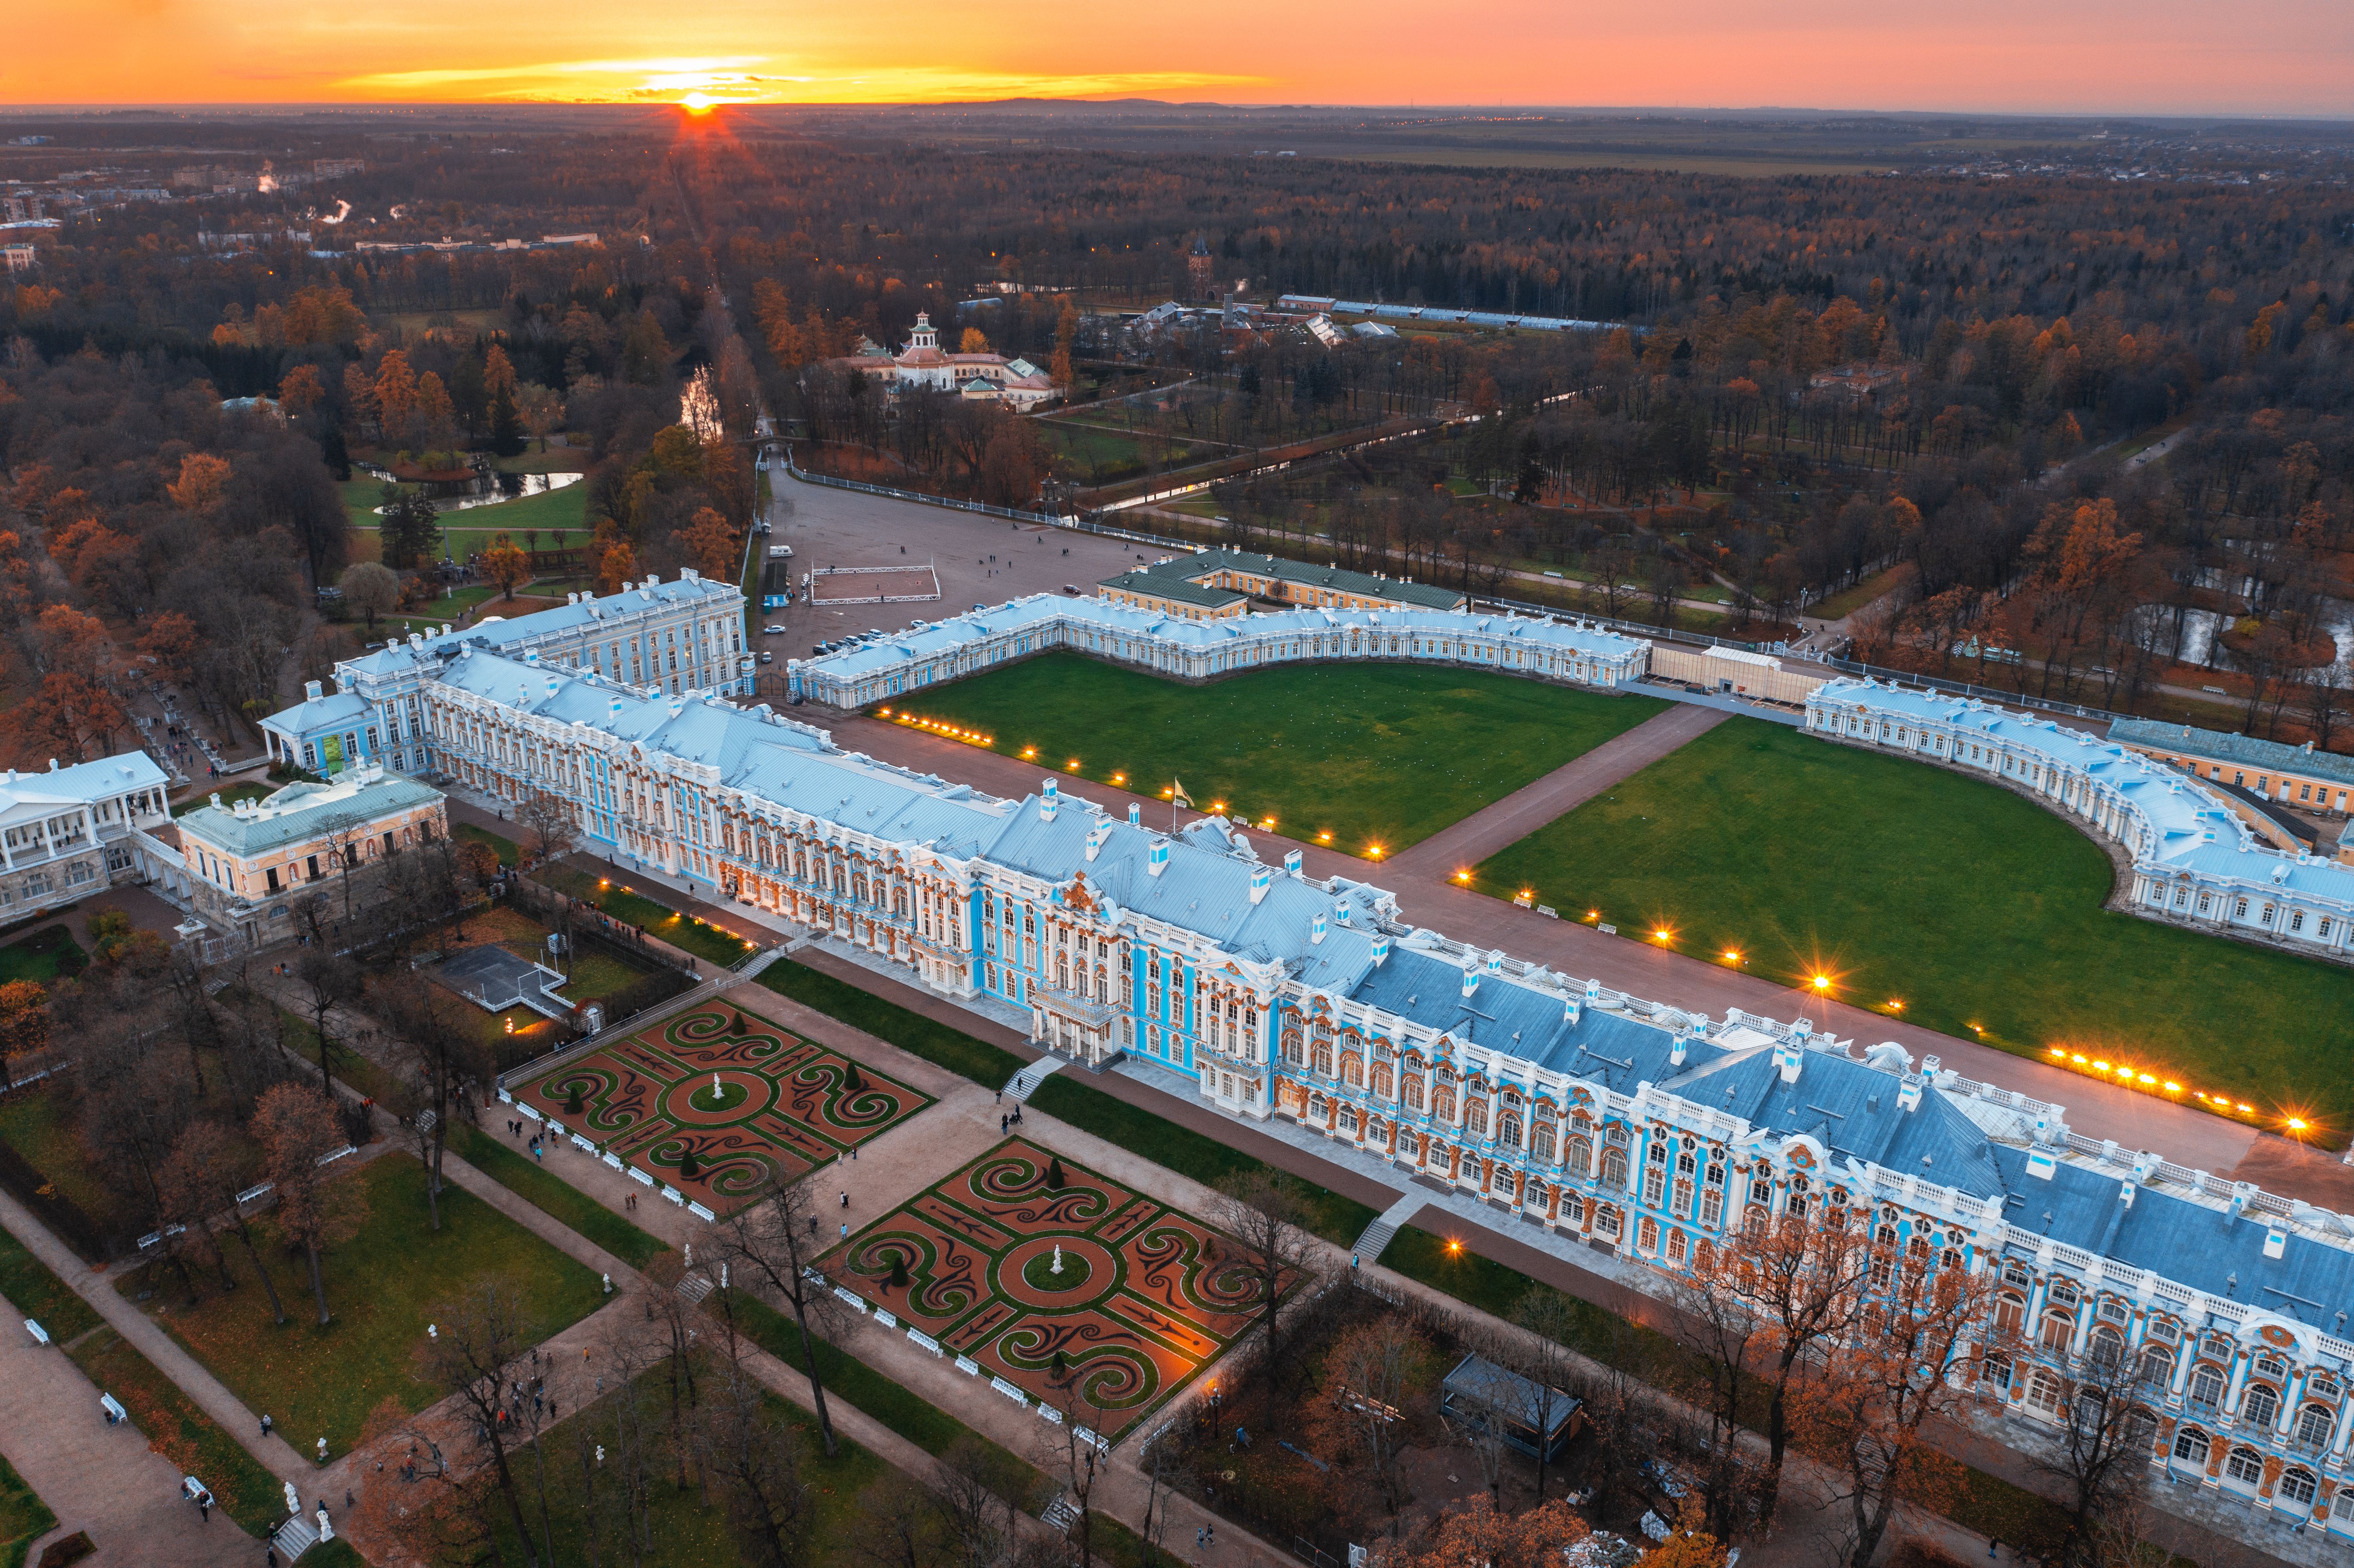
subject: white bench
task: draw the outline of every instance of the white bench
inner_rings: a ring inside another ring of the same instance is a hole
[[[125,1423],[128,1419],[127,1412],[111,1393],[102,1393],[100,1402],[108,1425],[111,1425]]]
[[[26,1329],[37,1344],[46,1347],[51,1344],[51,1337],[37,1320],[27,1318],[25,1321]]]

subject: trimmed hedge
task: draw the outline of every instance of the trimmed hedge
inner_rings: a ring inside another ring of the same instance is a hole
[[[846,981],[788,959],[773,962],[757,977],[757,982],[779,994],[849,1024],[995,1091],[1028,1065],[1011,1053],[872,994]]]

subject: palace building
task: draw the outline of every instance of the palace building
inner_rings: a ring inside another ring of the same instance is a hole
[[[1470,598],[1463,591],[1342,568],[1294,562],[1266,555],[1212,549],[1165,558],[1149,567],[1106,579],[1097,587],[1098,595],[1130,606],[1192,620],[1243,614],[1253,598],[1288,607],[1346,609],[1468,609]]]
[[[1018,412],[1025,412],[1056,395],[1052,378],[1031,362],[986,352],[967,354],[942,350],[927,312],[919,313],[907,345],[895,355],[867,341],[860,353],[826,362],[833,368],[856,372],[881,385],[891,397],[917,388],[955,394],[969,399],[1003,402]]]
[[[297,782],[261,800],[224,803],[217,792],[207,805],[179,818],[159,835],[176,837],[182,853],[179,865],[160,869],[164,891],[215,927],[262,943],[292,934],[291,899],[297,893],[337,881],[400,852],[449,835],[444,796],[424,785],[371,764],[345,769],[326,784]]]
[[[368,763],[410,773],[429,770],[419,707],[422,686],[465,650],[482,650],[598,670],[611,679],[660,691],[713,690],[725,695],[751,689],[752,673],[743,647],[744,596],[737,585],[705,581],[691,567],[672,584],[651,576],[611,595],[571,594],[566,605],[509,620],[491,616],[460,632],[444,624],[438,636],[417,634],[334,667],[335,693],[324,694],[319,682],[307,683],[304,702],[267,717],[261,725],[272,759],[324,776]]]
[[[2129,1366],[2149,1464],[2209,1494],[2340,1534],[2354,1533],[2354,1486],[2345,1485],[2354,1351],[2338,1312],[2354,1298],[2354,1222],[2069,1130],[2063,1110],[1880,1045],[1866,1053],[1795,1024],[1735,1012],[1719,1021],[1609,990],[1405,924],[1390,894],[1356,881],[1309,879],[1296,852],[1270,863],[1235,824],[1212,817],[1169,834],[1044,784],[1020,802],[840,750],[822,729],[692,694],[650,694],[586,669],[469,648],[421,687],[425,739],[438,766],[504,798],[546,789],[571,802],[598,847],[829,933],[940,994],[1020,1008],[1038,1041],[1092,1067],[1126,1055],[1185,1075],[1205,1105],[1246,1122],[1281,1117],[1558,1234],[1674,1276],[1702,1242],[1784,1213],[1862,1224],[1922,1266],[1998,1272],[2001,1319],[2031,1346],[1993,1369],[2001,1407],[2029,1430],[2061,1420],[2062,1378],[2092,1367]],[[2116,835],[2178,831],[2153,796],[2192,812],[2182,779],[2094,742],[2064,764],[2053,732],[1989,729],[1991,714],[1926,715],[1836,693],[1817,705],[1820,724],[1891,726],[1888,741],[2025,780]],[[1313,615],[1323,638],[1347,640],[1339,620]]]
[[[1844,679],[1823,683],[1806,701],[1808,730],[1827,738],[1899,752],[1995,779],[2061,811],[2125,850],[2134,864],[2128,903],[2136,915],[2344,960],[2354,953],[2354,867],[2325,856],[2282,851],[2228,799],[2174,764],[2178,753],[2140,750],[2129,736],[2100,737],[1982,703],[1928,690]],[[2286,789],[2329,777],[2308,757],[2300,774],[2263,773]],[[2223,767],[2188,750],[2204,768]]]
[[[1313,609],[1193,617],[1136,605],[1111,594],[1080,598],[1039,594],[907,630],[825,657],[788,662],[789,701],[812,700],[845,709],[889,700],[1037,653],[1066,649],[1191,682],[1281,662],[1360,659],[1457,663],[1606,689],[1620,689],[1644,677],[1651,644],[1581,623],[1511,614],[1390,607],[1373,610]]]
[[[0,785],[0,922],[13,922],[86,897],[118,882],[136,880],[145,873],[148,857],[143,853],[144,831],[170,822],[167,777],[144,751],[133,751],[62,768],[53,759],[48,772],[21,773],[10,768]]]

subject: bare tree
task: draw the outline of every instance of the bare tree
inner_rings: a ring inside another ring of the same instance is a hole
[[[837,1453],[837,1445],[814,1348],[822,1330],[838,1329],[843,1307],[814,1264],[824,1248],[823,1231],[808,1182],[779,1186],[759,1201],[737,1211],[722,1221],[718,1236],[719,1252],[735,1275],[771,1292],[791,1310],[801,1334],[803,1371],[810,1383],[822,1445],[829,1458]]]
[[[2073,1372],[2042,1368],[2035,1375],[2059,1377],[2062,1422],[2044,1445],[2025,1452],[2032,1469],[2058,1483],[2069,1523],[2056,1561],[2065,1568],[2092,1568],[2101,1550],[2104,1523],[2113,1515],[2129,1515],[2146,1497],[2157,1419],[2136,1395],[2145,1393],[2165,1397],[2164,1362],[2151,1361],[2147,1375],[2125,1359],[2123,1342],[2097,1335],[2080,1370]]]
[[[929,1487],[947,1537],[949,1562],[956,1568],[996,1568],[1015,1538],[1020,1514],[1015,1500],[1006,1495],[1018,1478],[1000,1475],[991,1457],[970,1434],[960,1436],[941,1457]]]
[[[769,1412],[766,1391],[739,1365],[733,1365],[698,1413],[696,1430],[699,1462],[705,1483],[716,1486],[733,1537],[751,1568],[792,1568],[802,1557],[812,1521],[809,1493],[800,1475],[795,1436]]]
[[[261,1269],[236,1200],[252,1163],[249,1150],[217,1121],[207,1119],[191,1123],[178,1134],[160,1172],[161,1206],[158,1222],[167,1229],[180,1225],[185,1244],[201,1238],[201,1256],[217,1266],[224,1291],[233,1291],[236,1284],[218,1237],[225,1228],[239,1232],[271,1299],[276,1322],[283,1323],[286,1318],[266,1270]]]
[[[1232,1261],[1254,1284],[1266,1365],[1271,1375],[1282,1375],[1281,1319],[1292,1297],[1291,1287],[1310,1272],[1311,1239],[1303,1224],[1305,1211],[1294,1181],[1261,1168],[1240,1171],[1220,1182],[1211,1219],[1233,1237]],[[1209,1245],[1218,1249],[1222,1244],[1214,1237]],[[1204,1258],[1210,1265],[1223,1260]]]
[[[463,1107],[463,1086],[470,1077],[488,1078],[491,1063],[461,1012],[465,1005],[439,985],[419,985],[393,991],[384,1009],[406,1078],[416,1089],[418,1103],[407,1119],[426,1171],[431,1227],[439,1231],[439,1203],[450,1118]]]
[[[327,1026],[328,1014],[362,996],[366,980],[356,962],[336,952],[331,943],[315,939],[299,951],[292,966],[293,977],[302,988],[303,1005],[315,1034],[323,1089],[332,1097],[334,1085],[331,1065],[332,1038]]]
[[[1529,1416],[1539,1436],[1535,1484],[1539,1503],[1545,1499],[1550,1451],[1544,1437],[1573,1400],[1564,1391],[1577,1377],[1578,1359],[1568,1344],[1579,1329],[1575,1309],[1568,1296],[1552,1287],[1533,1287],[1512,1306],[1511,1321],[1527,1331],[1527,1338],[1519,1344],[1517,1366],[1532,1386]]]
[[[575,807],[557,794],[535,789],[516,804],[514,822],[527,836],[525,848],[533,863],[544,863],[569,851],[577,842],[578,825]]]
[[[512,1390],[514,1364],[543,1336],[510,1285],[491,1276],[434,1309],[435,1334],[424,1351],[425,1380],[454,1403],[468,1421],[529,1563],[552,1565],[526,1518],[513,1460],[515,1413]]]

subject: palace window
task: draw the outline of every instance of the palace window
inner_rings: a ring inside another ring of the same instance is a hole
[[[1638,1250],[1648,1253],[1656,1251],[1659,1244],[1659,1228],[1656,1220],[1646,1217],[1640,1221],[1638,1234]]]
[[[1507,1112],[1499,1118],[1498,1140],[1506,1145],[1517,1148],[1521,1141],[1522,1122],[1517,1115]]]
[[[2274,1390],[2265,1384],[2255,1384],[2249,1387],[2243,1397],[2243,1420],[2248,1425],[2262,1427],[2270,1427],[2278,1414],[2279,1397]]]
[[[2115,1329],[2105,1324],[2095,1328],[2091,1340],[2090,1353],[2093,1365],[2105,1373],[2113,1373],[2122,1365],[2125,1349],[2123,1336]]]
[[[2024,1299],[2014,1294],[2006,1292],[1997,1297],[1994,1311],[1994,1319],[1997,1329],[2006,1334],[2016,1334],[2024,1324],[2026,1306]]]
[[[1405,1080],[1404,1090],[1405,1102],[1409,1109],[1419,1111],[1424,1104],[1423,1082],[1419,1077],[1410,1076]]]
[[[1474,1098],[1468,1101],[1466,1107],[1465,1124],[1468,1131],[1476,1136],[1485,1136],[1488,1125],[1487,1107],[1484,1101]]]
[[[2186,1426],[2179,1430],[2172,1449],[2173,1457],[2202,1466],[2207,1460],[2211,1446],[2209,1436],[2198,1428]]]
[[[1532,1133],[1531,1152],[1536,1160],[1550,1163],[1553,1158],[1556,1132],[1553,1124],[1539,1121]]]
[[[2327,1445],[2334,1425],[2334,1414],[2328,1407],[2317,1404],[2305,1405],[2298,1414],[2295,1436],[2298,1446],[2317,1453]]]
[[[2243,896],[2236,899],[2234,906],[2234,918],[2244,918],[2248,912],[2248,900]]]
[[[2137,1367],[2137,1381],[2147,1391],[2161,1392],[2170,1383],[2174,1364],[2172,1355],[2163,1348],[2146,1344],[2138,1357]]]
[[[1456,1106],[1455,1097],[1452,1090],[1442,1086],[1434,1095],[1433,1107],[1435,1115],[1441,1120],[1451,1121],[1455,1118]]]
[[[2073,1332],[2073,1320],[2067,1313],[2056,1311],[2048,1314],[2043,1322],[2039,1341],[2045,1350],[2064,1353]]]
[[[2258,1450],[2248,1447],[2239,1447],[2232,1451],[2226,1462],[2225,1473],[2228,1479],[2253,1487],[2262,1479],[2263,1459]]]
[[[1566,1141],[1563,1163],[1581,1176],[1591,1173],[1593,1161],[1593,1146],[1591,1139],[1582,1134],[1573,1134]]]
[[[1602,1182],[1614,1191],[1625,1191],[1628,1177],[1628,1162],[1626,1150],[1618,1147],[1607,1147],[1605,1151],[1602,1163]]]
[[[2061,1404],[2061,1386],[2059,1379],[2048,1371],[2038,1370],[2031,1379],[2025,1404],[2032,1413],[2047,1418],[2057,1419]]]
[[[1686,1261],[1688,1254],[1688,1244],[1684,1232],[1680,1228],[1670,1231],[1668,1238],[1668,1255],[1670,1262],[1681,1266]]]
[[[2226,1377],[2221,1369],[2210,1363],[2200,1363],[2193,1371],[2188,1391],[2188,1401],[2193,1407],[2211,1411],[2217,1408],[2227,1385]]]
[[[2309,1507],[2313,1501],[2317,1489],[2316,1479],[2311,1473],[2301,1468],[2290,1468],[2282,1474],[2277,1488],[2277,1495],[2299,1506]]]

